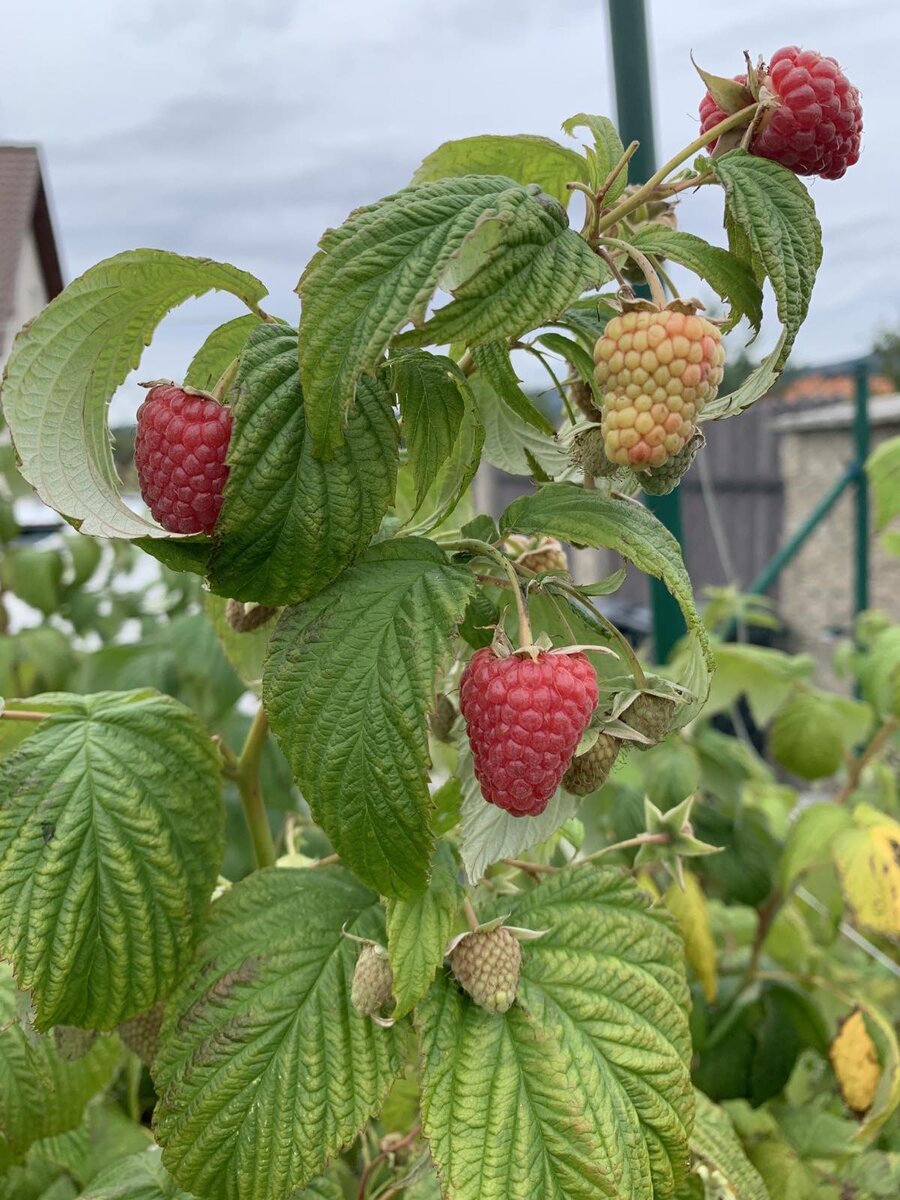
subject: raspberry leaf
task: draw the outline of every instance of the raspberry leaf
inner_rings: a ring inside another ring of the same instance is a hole
[[[694,717],[708,695],[714,663],[707,633],[696,607],[691,586],[678,543],[650,511],[637,503],[607,497],[568,483],[557,483],[542,487],[535,495],[522,497],[512,503],[500,518],[500,531],[504,536],[511,532],[530,534],[541,533],[578,545],[615,550],[645,573],[662,580],[678,603],[692,636],[690,650],[681,683],[692,693],[692,702],[679,706],[674,727],[680,727]]]
[[[570,466],[568,457],[556,440],[539,431],[524,420],[500,396],[484,373],[478,371],[470,378],[470,384],[484,428],[484,457],[489,463],[508,473],[529,476],[534,473],[535,463],[550,476],[555,477],[564,473]]]
[[[585,864],[550,877],[511,906],[510,924],[545,931],[539,940],[523,944],[518,1002],[503,1016],[485,1014],[443,975],[417,1011],[423,1067],[422,1123],[446,1193],[458,1200],[500,1200],[512,1196],[553,1196],[584,1200],[605,1196],[673,1196],[684,1180],[693,1107],[689,1070],[688,992],[683,969],[681,940],[668,916],[648,908],[648,901],[629,878]],[[578,1080],[577,1115],[571,1103],[573,1080]]]
[[[323,1171],[329,1159],[353,1140],[365,1121],[375,1114],[405,1062],[406,1030],[402,1024],[385,1030],[353,1009],[349,993],[359,948],[345,933],[383,943],[385,926],[377,897],[342,869],[304,870],[277,868],[256,873],[234,886],[216,903],[191,969],[168,1005],[154,1077],[161,1098],[154,1119],[166,1166],[180,1186],[194,1194],[260,1200],[293,1194]]]
[[[733,327],[745,315],[755,332],[759,331],[762,319],[763,293],[749,265],[730,251],[709,244],[702,239],[692,234],[659,226],[651,226],[631,236],[630,243],[643,252],[667,258],[689,269],[704,279],[729,306],[728,328]]]
[[[141,1152],[119,1160],[93,1177],[87,1190],[80,1194],[80,1200],[195,1200],[187,1192],[179,1188],[163,1164],[159,1147],[151,1146]],[[293,1194],[292,1200],[345,1200],[344,1181],[352,1178],[344,1164],[338,1161],[322,1176],[312,1181],[309,1186]]]
[[[68,710],[52,713],[0,768],[0,897],[0,948],[13,962],[19,982],[33,992],[37,1029],[63,1023],[107,1030],[165,997],[185,963],[205,917],[222,856],[223,818],[219,764],[215,747],[195,716],[174,699],[149,691],[68,697]],[[96,914],[90,922],[80,919],[85,910]]]
[[[773,366],[779,370],[787,360],[794,339],[807,314],[816,274],[822,258],[821,230],[809,191],[790,170],[768,159],[756,157],[738,149],[712,161],[712,166],[725,189],[727,216],[745,235],[753,262],[761,266],[770,280],[775,294],[779,319],[787,333]]]
[[[253,314],[235,318],[221,325],[212,332],[194,356],[188,368],[184,381],[186,386],[208,391],[213,389],[231,363],[240,355],[250,335],[260,323],[260,318]]]
[[[456,176],[500,174],[524,185],[534,183],[565,206],[572,196],[566,184],[573,180],[588,182],[589,174],[587,160],[575,151],[545,136],[524,135],[482,135],[445,142],[426,157],[415,173],[411,182],[415,185]]]
[[[556,438],[556,429],[523,391],[514,370],[506,346],[499,342],[493,342],[473,348],[473,357],[478,368],[493,390],[521,421],[546,436]]]
[[[471,497],[466,495],[480,464],[485,434],[476,409],[471,387],[467,386],[461,392],[464,403],[464,411],[457,438],[449,456],[437,473],[419,508],[419,522],[409,527],[408,532],[419,534],[429,533],[439,528],[462,506],[462,514],[471,513]]]
[[[230,292],[252,308],[267,294],[260,281],[230,265],[144,248],[119,254],[94,266],[68,286],[17,337],[5,373],[2,394],[3,407],[21,462],[20,470],[44,502],[75,522],[83,533],[109,537],[164,539],[168,534],[135,513],[121,500],[107,427],[107,407],[114,392],[136,366],[157,325],[174,306],[215,289]]]
[[[460,737],[457,774],[462,788],[460,854],[470,883],[474,884],[482,879],[490,866],[506,857],[515,857],[549,839],[557,829],[573,816],[580,801],[560,788],[550,800],[545,810],[539,816],[523,819],[485,801],[474,772],[472,755],[467,738]]]
[[[401,412],[403,437],[415,483],[415,514],[421,507],[430,486],[451,456],[458,439],[466,409],[464,394],[467,387],[465,375],[452,359],[418,350],[394,356],[390,362],[391,389],[396,392]]]
[[[587,128],[594,137],[594,147],[585,147],[589,172],[589,181],[595,190],[600,189],[614,168],[624,156],[624,147],[615,125],[607,117],[580,113],[563,122],[562,130],[573,137],[576,129]],[[604,201],[606,205],[614,204],[624,193],[628,180],[627,163],[619,172],[605,193]]]
[[[597,277],[600,262],[582,239],[568,228],[564,209],[533,185],[524,188],[505,176],[466,176],[417,185],[352,213],[339,229],[326,231],[298,286],[303,305],[299,352],[310,427],[318,455],[331,455],[343,440],[343,424],[361,374],[376,368],[393,335],[408,322],[420,327],[437,286],[460,296],[426,327],[397,343],[412,346],[456,340],[488,340],[516,334],[557,314]]]
[[[762,1178],[748,1158],[729,1118],[724,1110],[710,1101],[701,1091],[695,1090],[695,1122],[690,1144],[693,1171],[695,1175],[702,1167],[709,1182],[723,1194],[732,1196],[739,1200],[769,1200],[769,1194]]]
[[[407,897],[424,887],[432,843],[427,818],[429,803],[426,772],[428,759],[426,715],[433,705],[435,676],[448,657],[450,635],[475,587],[469,571],[450,565],[440,548],[425,539],[406,538],[377,544],[335,582],[311,600],[286,610],[271,636],[264,678],[264,700],[273,730],[317,819],[342,857],[359,876],[388,897]]]
[[[116,1038],[100,1037],[84,1056],[73,1062],[65,1061],[57,1051],[52,1037],[34,1037],[21,1025],[15,983],[10,965],[0,963],[0,1163],[0,1171],[5,1171],[14,1163],[20,1161],[35,1141],[74,1129],[80,1123],[85,1106],[90,1099],[108,1085],[118,1072],[121,1061],[121,1051]]]
[[[308,598],[334,579],[366,547],[394,496],[398,459],[398,433],[389,396],[378,380],[367,376],[361,381],[343,445],[327,463],[314,458],[296,356],[296,332],[282,323],[264,323],[250,335],[231,394],[234,423],[228,458],[230,469],[223,506],[216,528],[216,546],[209,563],[209,581],[214,590],[231,597],[277,606]]]
[[[387,906],[387,924],[388,948],[393,975],[393,989],[397,1004],[392,1016],[397,1019],[407,1014],[427,992],[444,957],[444,953],[462,900],[462,890],[457,877],[457,867],[450,847],[445,843],[438,843],[431,878],[425,890],[414,894],[408,900],[390,900]]]
[[[441,276],[440,285],[454,295],[454,301],[437,311],[428,322],[398,336],[397,346],[416,346],[457,342],[479,344],[518,335],[557,317],[589,286],[598,286],[610,277],[606,264],[589,248],[585,240],[569,228],[565,209],[533,185],[503,193],[494,211],[485,213]]]

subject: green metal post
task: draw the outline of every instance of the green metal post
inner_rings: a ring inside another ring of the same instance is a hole
[[[618,122],[624,145],[636,139],[641,145],[631,160],[629,176],[632,182],[643,182],[651,176],[656,168],[656,160],[646,12],[644,0],[608,0],[608,5]],[[653,623],[654,657],[658,663],[664,662],[675,644],[686,630],[678,604],[660,581],[653,578],[650,582]],[[658,518],[681,544],[682,536],[680,496],[677,489],[666,496],[646,496],[645,501]]]
[[[869,369],[867,361],[861,361],[856,368],[855,377],[856,385],[854,427],[855,455],[857,472],[855,498],[855,570],[854,610],[857,615],[869,607],[869,506],[868,483],[865,466],[870,447],[870,434],[868,404],[869,396]]]

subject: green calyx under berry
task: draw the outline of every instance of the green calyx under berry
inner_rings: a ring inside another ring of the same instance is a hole
[[[357,960],[351,986],[351,1002],[358,1012],[374,1019],[383,1017],[395,1006],[392,992],[393,984],[393,975],[386,948],[372,942],[365,942]]]
[[[521,963],[521,949],[518,939],[508,928],[500,927],[479,929],[462,936],[451,949],[449,960],[454,977],[462,988],[480,1007],[493,1014],[505,1013],[514,1003],[517,992]]]
[[[635,869],[658,862],[682,888],[685,886],[681,859],[705,856],[720,852],[722,848],[705,843],[694,836],[693,827],[690,820],[694,797],[690,796],[675,807],[663,812],[647,798],[644,803],[644,814],[647,834],[657,840],[645,842],[640,848],[634,860]]]
[[[571,456],[574,463],[582,468],[585,474],[597,478],[611,478],[621,470],[620,466],[610,460],[606,453],[602,429],[597,425],[577,433],[572,441]]]
[[[699,429],[695,430],[682,450],[662,466],[648,470],[639,474],[640,485],[645,493],[651,495],[665,495],[671,493],[678,485],[683,477],[690,469],[698,452],[705,444],[705,437]]]
[[[594,792],[606,781],[618,756],[622,743],[616,738],[601,732],[594,743],[582,754],[575,757],[564,775],[562,782],[562,787],[573,795],[585,796]]]
[[[616,713],[626,725],[641,735],[646,741],[636,743],[639,749],[644,749],[663,740],[670,730],[678,703],[675,698],[656,691],[646,690],[638,693],[620,709]]]

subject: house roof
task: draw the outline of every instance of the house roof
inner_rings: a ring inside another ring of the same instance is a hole
[[[38,150],[33,146],[0,145],[0,325],[12,315],[15,301],[16,279],[23,243],[29,231],[33,232],[48,296],[52,298],[62,290],[63,282],[59,258],[43,181]]]

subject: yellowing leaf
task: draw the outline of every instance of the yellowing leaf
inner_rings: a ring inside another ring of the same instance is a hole
[[[829,1054],[844,1102],[857,1115],[864,1115],[872,1105],[881,1075],[881,1070],[875,1045],[868,1031],[862,1012],[857,1007],[842,1023],[829,1049]]]
[[[834,842],[833,854],[846,901],[860,925],[873,931],[891,936],[900,935],[900,823],[866,805],[860,805],[853,813],[854,827],[840,834]]]
[[[687,959],[701,983],[706,1001],[711,1004],[715,999],[717,992],[716,959],[716,949],[711,931],[708,901],[694,873],[684,870],[684,890],[674,883],[670,886],[665,896],[665,903],[677,920],[684,939]]]

